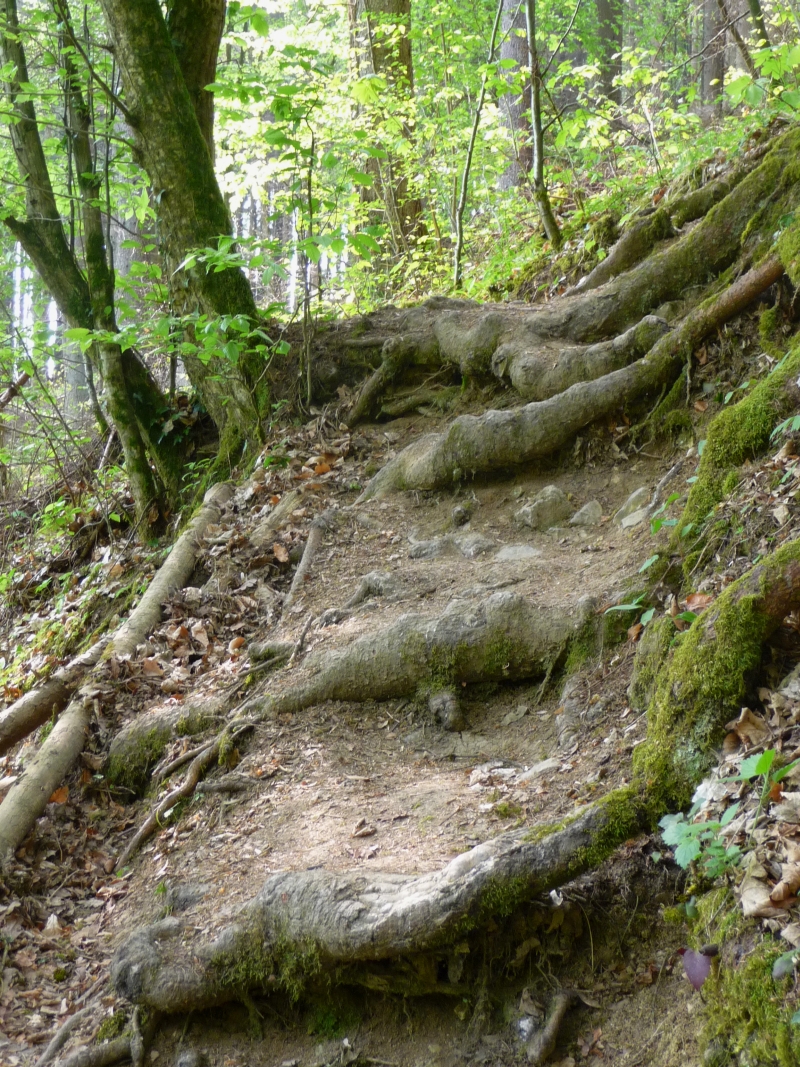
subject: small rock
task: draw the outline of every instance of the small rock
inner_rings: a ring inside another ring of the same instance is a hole
[[[558,487],[550,485],[541,490],[530,504],[525,505],[515,513],[514,519],[519,524],[542,530],[557,524],[567,518],[571,511],[571,507],[565,494]]]
[[[456,732],[462,731],[466,724],[455,691],[446,688],[430,695],[428,701],[429,710],[439,721],[445,730]]]
[[[499,549],[495,554],[494,558],[498,561],[521,561],[542,556],[542,551],[529,545],[506,545]]]
[[[642,486],[636,490],[630,495],[622,506],[615,514],[613,519],[614,523],[621,526],[625,518],[635,512],[647,506],[650,499],[650,491],[648,487]]]
[[[470,510],[462,504],[458,504],[452,510],[451,515],[451,519],[454,526],[464,526],[470,519]]]
[[[420,541],[415,542],[411,547],[409,551],[409,558],[414,559],[430,559],[437,558],[446,554],[451,547],[450,538],[444,537],[430,540]]]
[[[579,509],[572,517],[569,521],[571,526],[595,526],[599,524],[603,515],[603,510],[601,504],[596,500],[592,500]]]
[[[636,510],[623,518],[619,524],[621,529],[630,529],[642,523],[647,518],[647,507]]]
[[[507,713],[502,720],[502,725],[509,725],[521,720],[523,718],[528,714],[529,709],[528,705],[519,705]]]
[[[778,687],[778,692],[787,699],[794,700],[800,700],[800,663],[781,681]]]
[[[539,777],[558,771],[561,765],[561,760],[554,758],[550,758],[535,764],[517,777],[517,784],[525,784]]]
[[[204,1052],[196,1050],[183,1049],[178,1055],[175,1061],[175,1067],[207,1067],[208,1060]]]
[[[479,533],[468,533],[457,534],[452,536],[452,542],[458,549],[463,557],[469,559],[473,559],[489,551],[495,547],[495,542]]]

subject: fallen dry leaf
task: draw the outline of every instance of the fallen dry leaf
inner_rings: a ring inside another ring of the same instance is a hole
[[[163,676],[164,670],[157,661],[157,660],[151,657],[152,658],[145,659],[142,664],[143,673],[147,675],[156,676]]]
[[[738,719],[733,720],[726,724],[725,729],[735,733],[746,747],[756,747],[769,741],[772,735],[768,725],[762,717],[756,714],[748,708],[743,708]]]
[[[286,547],[276,542],[273,546],[273,552],[276,559],[281,563],[289,563],[289,554]]]
[[[67,802],[69,795],[69,790],[67,786],[63,786],[58,789],[50,796],[49,801],[51,803],[55,803],[61,805],[65,804]]]
[[[769,888],[764,881],[748,873],[742,882],[739,893],[742,910],[744,917],[772,918],[784,915],[786,906],[778,906],[771,900]]]
[[[698,613],[712,603],[714,599],[713,595],[700,593],[692,593],[684,601],[685,607],[693,612]]]
[[[785,904],[790,898],[794,898],[800,885],[800,862],[782,863],[781,879],[773,888],[770,894],[770,899],[775,903]]]

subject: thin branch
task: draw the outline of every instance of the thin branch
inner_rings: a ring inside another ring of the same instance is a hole
[[[110,101],[114,103],[131,127],[135,125],[134,117],[121,100],[96,71],[90,59],[74,32],[69,15],[65,9],[61,0],[53,0],[55,13],[60,16],[64,24],[66,33],[72,45],[81,56],[84,61],[92,79],[98,84]]]

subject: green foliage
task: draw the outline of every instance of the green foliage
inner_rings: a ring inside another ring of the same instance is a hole
[[[721,830],[735,817],[740,805],[736,803],[728,808],[720,819],[697,823],[691,821],[699,806],[692,808],[687,817],[682,813],[666,815],[659,821],[664,842],[674,848],[675,862],[684,869],[699,861],[699,866],[705,876],[714,880],[739,862],[741,851],[736,845],[727,846],[721,836]]]

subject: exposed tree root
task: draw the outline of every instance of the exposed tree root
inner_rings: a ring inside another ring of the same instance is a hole
[[[565,1016],[570,1007],[577,999],[574,993],[569,991],[562,991],[554,997],[544,1027],[532,1036],[527,1043],[526,1051],[528,1062],[538,1067],[545,1062],[555,1049],[559,1032]]]
[[[341,513],[335,509],[330,509],[315,517],[312,522],[304,549],[302,557],[294,575],[291,586],[283,601],[282,612],[286,613],[293,604],[309,576],[310,570],[316,555],[322,545],[326,533],[331,532]]]
[[[509,914],[514,904],[566,881],[601,858],[603,840],[618,839],[610,807],[601,803],[586,809],[567,825],[537,842],[528,830],[504,834],[459,856],[440,871],[419,876],[372,873],[335,873],[318,870],[282,873],[271,876],[234,925],[220,931],[213,941],[204,941],[174,918],[137,931],[119,950],[112,964],[112,977],[118,992],[134,1002],[169,1012],[185,1011],[231,999],[247,988],[267,990],[281,984],[289,960],[305,962],[305,974],[296,976],[302,980],[323,973],[332,974],[340,964],[362,964],[360,969],[379,981],[382,970],[368,965],[401,956],[432,952],[446,961],[449,945],[497,914]],[[634,803],[625,831],[629,834],[640,824]]]
[[[385,390],[398,376],[411,360],[415,352],[415,346],[401,337],[388,338],[383,346],[381,364],[367,380],[362,387],[348,416],[349,425],[355,425],[359,422],[374,415]]]
[[[439,871],[419,876],[365,872],[298,871],[273,874],[236,922],[208,940],[173,918],[135,932],[119,950],[111,968],[117,991],[135,1002],[170,1012],[187,1011],[240,996],[249,989],[297,988],[319,976],[391,990],[393,964],[405,969],[405,992],[445,991],[451,948],[534,895],[560,885],[600,863],[620,843],[673,805],[682,804],[711,761],[725,723],[743,698],[749,672],[759,662],[763,643],[800,602],[800,542],[782,547],[733,584],[693,623],[661,670],[650,707],[647,741],[636,749],[634,781],[557,825],[536,827],[503,834],[454,859]],[[532,1063],[544,1055],[569,1004],[559,1001],[539,1041],[528,1048]],[[461,990],[461,968],[453,968],[452,991]],[[357,662],[364,663],[367,645],[363,644]]]
[[[515,594],[498,591],[477,607],[470,602],[453,601],[442,614],[433,618],[407,614],[385,630],[363,636],[341,651],[318,654],[307,663],[315,674],[307,681],[268,698],[256,697],[245,703],[240,714],[261,717],[296,712],[326,700],[379,700],[415,694],[419,689],[436,690],[466,683],[529,678],[543,675],[584,623],[592,604],[583,601],[576,614],[540,607]]]
[[[54,672],[43,684],[27,692],[0,714],[0,755],[61,711],[68,701],[70,692],[88,670],[97,664],[109,639],[105,636],[85,652]]]
[[[157,1009],[148,1012],[144,1021],[140,1020],[140,1013],[138,1007],[134,1012],[131,1024],[131,1033],[93,1047],[78,1049],[64,1060],[59,1067],[109,1067],[113,1064],[129,1059],[135,1067],[143,1067],[146,1055],[160,1024],[162,1013]]]
[[[508,411],[489,410],[481,416],[460,416],[443,433],[427,435],[416,440],[375,475],[361,495],[362,501],[399,489],[432,489],[456,483],[472,474],[527,463],[545,456],[566,444],[581,428],[675,379],[683,359],[706,335],[739,313],[783,274],[782,263],[773,255],[722,292],[712,303],[694,309],[678,327],[661,338],[644,358],[594,381],[574,385],[553,398]]]
[[[587,275],[578,282],[574,288],[574,292],[587,292],[600,286],[635,266],[654,250],[658,242],[674,236],[674,232],[669,213],[661,207],[653,213],[635,221],[628,227],[606,257]]]
[[[231,485],[221,484],[208,491],[201,507],[186,530],[178,540],[137,607],[112,637],[102,660],[72,700],[37,753],[27,761],[23,772],[11,788],[0,806],[0,863],[8,852],[18,847],[43,811],[51,796],[80,755],[94,709],[95,691],[109,656],[131,655],[161,619],[161,602],[185,584],[191,574],[202,534],[209,523],[217,521],[222,507],[233,494]]]

